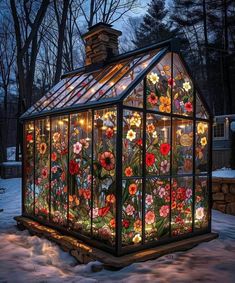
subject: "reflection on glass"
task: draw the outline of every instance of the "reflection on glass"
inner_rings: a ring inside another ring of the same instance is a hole
[[[187,233],[192,232],[192,196],[193,192],[192,185],[192,177],[182,177],[180,178],[176,178],[172,179],[172,183],[171,204],[171,226],[172,236],[178,236],[178,235]]]
[[[170,117],[153,114],[147,114],[146,119],[146,159],[145,161],[147,174],[152,175],[170,175],[170,161],[171,147],[170,143],[171,129],[171,121]]]
[[[46,118],[47,119],[36,120],[35,123],[36,144],[35,157],[35,213],[40,219],[49,220],[49,194],[50,172],[50,121]]]
[[[93,236],[112,246],[115,244],[116,210],[116,146],[117,116],[116,108],[109,108],[105,109],[97,110],[94,113],[94,130],[93,134],[94,138],[93,155],[93,172],[94,176],[93,183],[93,209],[92,213],[93,219],[93,227],[92,225]]]
[[[174,53],[173,56],[173,77],[170,82],[172,89],[173,109],[173,113],[178,114],[190,116],[192,116],[194,110],[193,109],[193,84],[179,56],[179,55]]]
[[[147,108],[149,109],[164,112],[170,113],[171,111],[171,53],[167,53],[161,60],[152,70],[148,73],[146,82],[147,102],[146,100]]]
[[[91,186],[92,182],[91,167],[91,153],[92,149],[91,144],[92,118],[91,111],[87,112],[83,112],[70,115],[70,130],[69,147],[70,145],[69,154],[69,224],[70,228],[79,232],[87,234],[90,233],[91,225]]]
[[[142,179],[134,179],[132,180],[123,180],[122,185],[122,246],[133,244],[140,244],[142,240]]]
[[[143,139],[143,130],[142,113],[136,111],[124,110],[123,115],[123,154],[122,158],[123,170],[123,177],[142,176],[142,153],[143,143],[142,145]]]
[[[190,174],[192,173],[193,165],[193,122],[189,120],[181,119],[173,119],[172,130],[172,134],[173,144],[172,142],[173,150],[173,164],[172,171],[173,169],[173,174]]]
[[[29,214],[33,215],[34,213],[34,122],[32,121],[30,122],[26,122],[24,128],[24,135],[25,133],[24,142],[24,213]]]
[[[68,156],[68,116],[60,116],[51,119],[51,181],[51,221],[60,225],[67,225],[67,209],[68,201],[67,195],[68,191],[67,186],[67,176]]]
[[[196,117],[199,118],[208,119],[209,117],[209,116],[206,110],[205,109],[205,108],[199,98],[198,93],[196,96]]]
[[[169,236],[169,226],[170,218],[169,220],[170,212],[170,179],[156,178],[146,179],[145,209],[145,233],[147,242],[164,238]]]
[[[123,104],[127,106],[142,108],[143,106],[143,80],[141,83],[137,85],[134,89],[124,100]]]

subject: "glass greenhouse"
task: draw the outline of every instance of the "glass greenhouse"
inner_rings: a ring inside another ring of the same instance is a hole
[[[70,234],[94,246],[118,255],[210,232],[211,226],[210,196],[211,174],[211,117],[207,107],[181,56],[173,47],[172,40],[160,44],[113,57],[108,63],[95,69],[84,67],[63,75],[61,81],[56,85],[21,117],[24,127],[23,166],[23,215],[65,233]]]

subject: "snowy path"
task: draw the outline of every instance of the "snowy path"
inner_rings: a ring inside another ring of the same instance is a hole
[[[220,233],[220,238],[207,243],[203,243],[190,251],[171,254],[152,261],[134,264],[119,271],[115,272],[104,270],[95,274],[91,270],[91,264],[85,265],[77,265],[73,258],[59,249],[56,245],[44,239],[29,236],[26,231],[22,232],[18,231],[15,227],[13,216],[20,214],[20,179],[0,180],[0,187],[7,188],[5,193],[0,195],[0,208],[5,209],[0,214],[0,282],[18,283],[19,282],[82,282],[126,282],[130,283],[147,282],[215,282],[230,283],[235,282],[235,217],[223,214],[216,211],[213,212],[213,230]]]

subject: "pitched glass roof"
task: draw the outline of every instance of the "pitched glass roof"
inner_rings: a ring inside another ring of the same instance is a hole
[[[65,77],[57,84],[44,96],[25,112],[20,118],[24,118],[53,112],[59,109],[74,107],[78,108],[85,105],[94,104],[100,104],[107,101],[118,100],[122,98],[126,92],[132,89],[132,87],[136,80],[145,75],[147,69],[158,61],[162,55],[166,54],[167,48],[168,47],[157,49],[136,55],[131,55],[128,57],[109,64],[104,67],[92,72],[87,72],[84,70]]]

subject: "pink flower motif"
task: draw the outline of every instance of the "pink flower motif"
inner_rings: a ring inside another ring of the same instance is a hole
[[[153,203],[153,199],[152,195],[149,195],[149,193],[146,197],[146,203],[147,205],[151,205]]]
[[[159,213],[161,217],[166,217],[167,217],[167,216],[169,213],[169,206],[168,205],[164,205],[160,208]]]
[[[93,218],[94,218],[98,217],[98,213],[99,209],[97,208],[93,208]]]
[[[90,173],[87,177],[87,181],[90,185],[92,181],[92,175]]]
[[[52,174],[53,173],[56,173],[57,171],[57,166],[53,166],[51,169]]]
[[[165,193],[165,188],[164,187],[160,187],[159,191],[159,195],[162,199],[164,197],[166,192]]]
[[[150,211],[148,211],[145,216],[145,220],[146,224],[153,224],[155,221],[155,216],[154,212]]]
[[[79,154],[80,153],[82,148],[82,144],[78,142],[76,142],[73,146],[73,151],[75,154]]]
[[[133,215],[133,214],[135,210],[133,206],[129,204],[128,204],[126,208],[126,211],[127,215]]]
[[[186,191],[186,197],[189,199],[192,195],[192,189],[189,189],[189,187]]]

